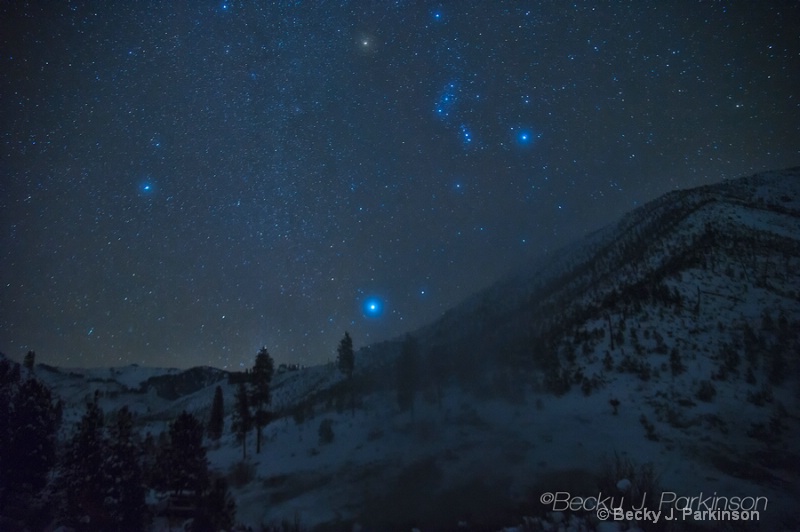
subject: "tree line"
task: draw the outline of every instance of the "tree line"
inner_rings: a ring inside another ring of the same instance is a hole
[[[147,490],[170,494],[170,500],[190,500],[185,518],[192,518],[192,530],[227,530],[234,525],[236,508],[225,479],[214,474],[209,468],[204,438],[217,443],[226,432],[226,419],[222,386],[216,386],[208,419],[204,422],[190,412],[182,411],[158,437],[150,433],[143,435],[135,428],[136,414],[126,406],[111,412],[102,411],[99,390],[87,402],[83,413],[72,434],[60,443],[58,436],[62,421],[63,403],[35,376],[35,353],[29,352],[21,366],[0,355],[0,529],[42,529],[55,524],[77,530],[142,530],[147,528],[155,517],[154,508],[146,503]],[[242,446],[242,457],[246,460],[249,435],[255,430],[255,452],[260,454],[264,441],[263,430],[277,415],[272,411],[274,360],[264,346],[256,354],[254,364],[239,376],[228,430]],[[402,410],[413,410],[419,355],[416,341],[409,336],[403,343],[397,363],[397,400]],[[336,348],[336,367],[343,377],[341,388],[350,399],[351,410],[355,410],[357,389],[355,383],[356,362],[352,336],[346,332]]]

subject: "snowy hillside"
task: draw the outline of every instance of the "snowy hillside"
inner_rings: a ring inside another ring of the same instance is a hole
[[[224,395],[225,427],[220,441],[205,440],[211,472],[227,479],[237,506],[236,521],[244,526],[332,530],[499,530],[508,525],[531,531],[566,524],[604,530],[719,528],[720,522],[701,520],[653,524],[644,520],[601,523],[595,511],[561,511],[542,502],[543,493],[565,492],[578,497],[609,495],[645,498],[648,508],[657,507],[661,490],[681,496],[765,497],[769,504],[751,529],[800,529],[792,508],[800,493],[800,260],[800,168],[767,173],[667,195],[628,214],[617,223],[495,284],[408,337],[357,350],[355,375],[348,382],[333,364],[276,373],[272,382],[272,421],[264,428],[264,448],[256,455],[254,432],[246,438],[246,458],[232,431],[236,376],[210,367],[183,370],[128,367],[85,370],[37,366],[35,372],[65,403],[62,439],[68,437],[92,396],[107,413],[126,405],[135,415],[138,432],[156,437],[185,409],[206,424],[217,385]],[[166,518],[155,516],[153,528],[167,527]],[[151,491],[151,504],[164,499]]]

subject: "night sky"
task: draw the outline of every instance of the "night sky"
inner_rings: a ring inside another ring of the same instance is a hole
[[[311,364],[331,360],[345,329],[352,334],[356,348],[412,330],[516,267],[612,221],[625,212],[668,191],[800,164],[800,9],[796,2],[689,2],[359,1],[199,1],[195,2],[9,1],[0,3],[0,261],[0,351],[18,360],[31,348],[40,362],[68,366],[140,364],[183,367],[202,364],[233,369],[250,365],[263,344],[278,362]]]

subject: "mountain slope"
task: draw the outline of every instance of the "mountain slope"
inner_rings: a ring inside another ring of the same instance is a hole
[[[449,420],[433,416],[425,421],[441,424],[434,439],[447,441],[447,431],[465,431],[452,412],[476,412],[481,435],[466,447],[479,454],[484,444],[536,449],[522,454],[519,464],[474,456],[475,463],[494,471],[506,471],[515,484],[524,475],[558,477],[558,471],[595,470],[602,457],[618,451],[644,462],[672,464],[659,472],[668,488],[698,491],[695,486],[710,486],[704,491],[770,493],[778,500],[787,493],[797,493],[798,396],[800,336],[800,168],[767,173],[667,195],[627,215],[616,224],[503,281],[446,313],[440,320],[414,333],[422,352],[422,371],[431,380],[443,380],[450,394]],[[400,340],[373,347],[363,355],[375,359],[367,371],[377,388],[393,386],[392,361],[400,351]],[[441,466],[451,448],[433,452],[428,459]],[[498,411],[491,406],[499,398],[511,404]],[[516,422],[501,421],[509,411],[520,417]],[[527,424],[529,417],[547,420],[540,426]],[[558,439],[559,445],[542,445],[541,438]],[[535,408],[540,402],[547,405],[548,415]],[[504,443],[488,442],[505,433]],[[527,465],[546,462],[541,470]],[[470,467],[458,466],[468,478]],[[459,453],[469,455],[462,442]]]
[[[773,505],[764,519],[779,527],[798,493],[799,394],[800,268],[800,169],[790,169],[672,193],[633,211],[616,223],[480,293],[445,314],[440,320],[413,333],[420,350],[418,386],[423,399],[413,416],[398,410],[394,399],[395,365],[403,339],[369,347],[359,352],[362,403],[354,417],[336,409],[337,387],[318,391],[305,401],[313,415],[330,419],[337,437],[330,446],[308,441],[308,417],[295,426],[287,420],[269,427],[271,442],[255,473],[268,487],[244,492],[276,503],[254,513],[261,520],[297,514],[313,523],[328,522],[334,528],[354,519],[379,528],[420,523],[448,529],[460,516],[475,526],[499,526],[516,515],[544,513],[537,494],[557,488],[585,496],[600,485],[608,487],[615,455],[638,464],[651,464],[663,488],[688,498],[701,492],[732,496],[766,496]],[[377,512],[391,501],[396,512]],[[294,477],[306,480],[285,488]]]
[[[797,271],[800,219],[799,168],[779,172],[772,172],[690,190],[673,192],[628,214],[617,223],[569,247],[554,257],[549,258],[479,294],[447,313],[442,319],[418,333],[419,339],[446,344],[493,347],[494,352],[507,350],[509,355],[528,356],[531,345],[559,336],[566,325],[595,310],[615,307],[615,298],[645,295],[643,287],[656,287],[682,270],[691,270],[700,263],[712,268],[711,276],[722,273],[719,283],[735,283],[738,290],[797,290],[797,279],[791,272]],[[705,281],[701,275],[674,286],[686,298],[697,299],[696,291]],[[795,303],[789,294],[786,303]],[[745,276],[744,283],[734,277]]]

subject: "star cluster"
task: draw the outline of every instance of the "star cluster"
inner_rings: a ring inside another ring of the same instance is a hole
[[[761,170],[800,164],[799,42],[792,22],[800,19],[798,5],[787,2],[573,2],[465,1],[422,4],[404,1],[380,2],[250,2],[213,0],[188,3],[9,2],[0,6],[0,121],[2,133],[0,168],[0,350],[16,358],[33,348],[42,362],[76,366],[128,364],[239,367],[265,344],[279,361],[310,364],[330,360],[345,329],[359,346],[413,330],[509,270],[607,223],[628,210],[671,189],[698,185]]]

